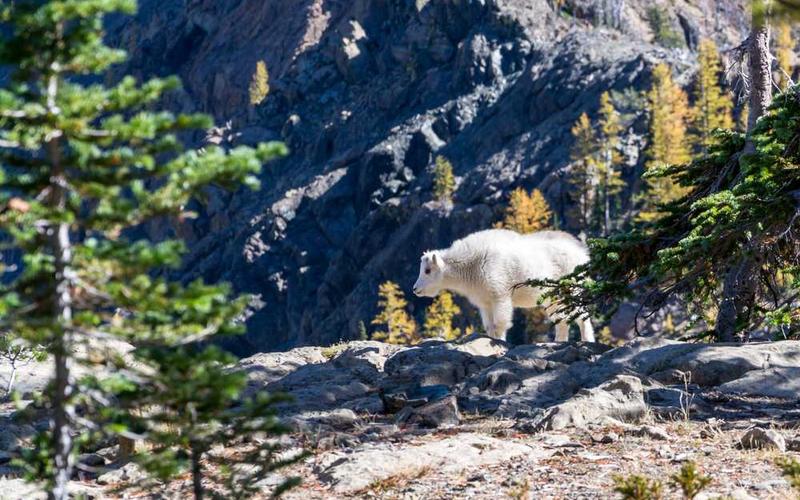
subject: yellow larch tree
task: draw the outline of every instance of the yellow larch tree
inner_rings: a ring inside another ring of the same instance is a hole
[[[730,95],[720,87],[720,74],[721,70],[719,53],[716,45],[711,39],[705,39],[700,42],[698,56],[699,68],[693,94],[694,104],[690,114],[692,127],[691,142],[699,152],[705,153],[715,140],[712,133],[715,129],[731,129],[734,125],[732,114],[733,103]]]
[[[509,229],[523,234],[530,233],[544,229],[549,226],[552,215],[549,205],[541,192],[536,188],[528,194],[523,188],[519,187],[512,191],[503,221],[495,224],[495,227]]]
[[[600,134],[598,141],[599,150],[598,175],[598,197],[601,203],[603,235],[607,235],[611,232],[612,220],[611,210],[613,201],[622,192],[626,184],[622,177],[621,167],[623,162],[623,158],[618,149],[622,127],[619,114],[615,108],[611,99],[610,93],[606,91],[601,95],[599,128]]]
[[[650,118],[650,142],[647,152],[648,160],[645,167],[647,171],[667,165],[677,165],[687,163],[691,157],[688,143],[686,121],[689,114],[688,96],[673,80],[670,67],[662,62],[653,69],[653,84],[647,95],[647,101]],[[644,221],[652,221],[660,216],[657,205],[670,202],[685,194],[685,189],[675,183],[673,179],[665,177],[647,178],[648,191],[642,198],[642,206],[637,218]]]
[[[572,166],[569,172],[568,181],[575,204],[571,211],[572,216],[577,220],[582,230],[588,231],[591,225],[598,174],[598,159],[597,138],[589,116],[584,111],[572,127],[571,132],[575,140],[571,149]]]
[[[262,59],[256,63],[256,68],[254,74],[252,75],[248,90],[250,103],[252,106],[256,106],[262,103],[267,96],[270,90],[269,81],[269,75],[266,64]]]
[[[424,331],[425,337],[434,338],[442,338],[449,341],[457,339],[461,336],[461,331],[453,326],[453,320],[455,316],[461,313],[459,306],[454,302],[451,292],[444,291],[438,295],[427,309],[425,314]]]
[[[374,332],[372,339],[394,344],[412,345],[418,341],[416,323],[406,310],[407,302],[401,289],[395,282],[387,281],[379,285],[378,313],[371,323],[372,325],[383,326],[386,330]]]
[[[780,22],[777,28],[776,41],[776,59],[779,71],[778,80],[781,89],[786,89],[790,84],[793,71],[793,63],[795,42],[794,42],[791,31],[791,23],[787,20]]]
[[[451,201],[455,190],[456,184],[452,165],[450,161],[441,155],[436,157],[434,169],[434,177],[433,192],[436,199],[440,201]]]

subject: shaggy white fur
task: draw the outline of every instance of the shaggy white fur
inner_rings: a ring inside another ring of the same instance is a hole
[[[492,229],[474,233],[453,243],[450,248],[425,252],[421,259],[419,276],[414,286],[414,293],[418,296],[434,297],[443,290],[449,290],[465,297],[479,309],[485,331],[494,338],[505,338],[506,332],[512,326],[513,308],[531,308],[537,306],[542,292],[540,288],[518,285],[532,279],[556,279],[572,272],[575,267],[587,261],[589,257],[586,246],[572,235],[558,231],[543,231],[523,235],[510,230]],[[556,342],[568,341],[568,323],[556,314],[552,304],[544,303],[545,308],[556,326]],[[584,315],[578,322],[583,341],[594,342],[594,331],[588,316]]]

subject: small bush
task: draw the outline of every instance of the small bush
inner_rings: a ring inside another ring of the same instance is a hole
[[[782,473],[787,479],[791,486],[800,493],[800,462],[792,458],[781,457],[777,462],[778,466],[782,469]]]
[[[684,495],[687,500],[692,500],[711,482],[711,478],[700,473],[697,469],[696,465],[692,462],[687,462],[681,467],[680,472],[671,476],[672,482],[679,486]]]
[[[660,500],[662,497],[663,484],[657,480],[652,480],[640,475],[630,475],[626,477],[620,476],[614,476],[614,491],[618,492],[623,500]]]

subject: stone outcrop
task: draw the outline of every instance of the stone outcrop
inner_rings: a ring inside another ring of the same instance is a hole
[[[388,346],[377,342],[355,342],[339,346],[330,359],[320,354],[330,348],[302,348],[283,353],[262,354],[240,361],[250,375],[251,390],[286,391],[295,399],[281,410],[293,422],[300,422],[303,428],[340,429],[354,426],[367,415],[384,415],[399,426],[444,427],[460,424],[463,414],[510,418],[521,431],[532,432],[587,426],[609,420],[637,424],[646,414],[686,418],[707,418],[735,413],[740,418],[778,415],[787,421],[800,418],[800,409],[794,406],[800,397],[779,385],[765,389],[765,382],[794,369],[800,364],[800,342],[794,341],[740,345],[690,344],[655,338],[642,338],[612,350],[600,344],[535,344],[510,348],[502,342],[474,335],[459,342],[430,341],[413,347]],[[621,428],[622,431],[665,440],[662,432],[645,427]],[[278,359],[287,369],[279,376],[267,377]]]

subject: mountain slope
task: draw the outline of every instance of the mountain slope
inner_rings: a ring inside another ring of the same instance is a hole
[[[220,123],[230,119],[241,143],[281,138],[294,152],[287,160],[266,168],[261,192],[210,193],[198,222],[178,228],[150,228],[155,238],[174,230],[189,239],[191,252],[182,276],[231,281],[237,290],[257,295],[248,319],[248,334],[232,347],[242,353],[355,338],[360,320],[368,324],[374,313],[377,284],[391,278],[407,289],[416,276],[419,254],[497,221],[509,191],[517,186],[541,188],[568,230],[575,229],[566,214],[565,168],[569,166],[570,127],[582,111],[596,116],[600,93],[610,89],[625,118],[626,179],[632,184],[641,172],[645,125],[637,92],[649,86],[650,68],[660,60],[671,63],[683,84],[689,84],[695,59],[692,50],[702,36],[712,36],[724,50],[739,43],[747,28],[743,1],[678,1],[659,4],[686,48],[666,49],[655,44],[648,12],[654,4],[640,0],[273,0],[142,0],[137,19],[115,19],[109,26],[110,37],[133,53],[126,70],[141,76],[178,73],[186,88],[168,104],[177,109],[210,111]],[[460,181],[453,207],[431,202],[431,165],[439,153],[451,159]],[[258,59],[269,67],[271,94],[257,109],[249,108],[246,89]],[[411,300],[418,313],[428,303]]]

